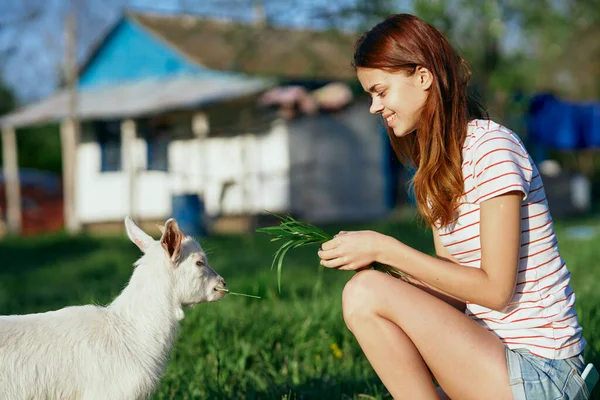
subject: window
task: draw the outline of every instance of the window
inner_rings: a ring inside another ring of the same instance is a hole
[[[150,170],[164,171],[168,171],[168,146],[169,140],[164,136],[155,136],[147,139],[147,169]]]
[[[94,123],[94,128],[101,152],[101,172],[110,172],[121,171],[122,167],[121,152],[121,134],[120,121],[98,121]]]
[[[142,131],[147,144],[147,170],[162,171],[168,171],[168,146],[170,141],[169,138],[169,129],[166,125],[160,125],[144,127]]]

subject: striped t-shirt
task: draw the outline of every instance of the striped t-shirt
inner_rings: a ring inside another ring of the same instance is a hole
[[[459,216],[456,223],[439,229],[439,234],[442,244],[461,265],[477,268],[481,267],[480,222],[480,204],[484,201],[504,193],[517,190],[524,193],[521,209],[521,243],[517,282],[513,297],[502,313],[468,302],[465,313],[481,325],[492,331],[510,348],[524,348],[539,356],[551,359],[563,359],[580,354],[586,345],[574,308],[575,296],[570,285],[570,274],[560,254],[541,177],[534,163],[519,138],[507,128],[488,120],[475,120],[469,123],[467,138],[463,150],[464,197],[458,210]]]

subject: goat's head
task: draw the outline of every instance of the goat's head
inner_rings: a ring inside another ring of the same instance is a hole
[[[226,288],[225,280],[210,267],[205,253],[197,241],[183,233],[180,229],[175,219],[171,218],[160,228],[162,235],[159,240],[155,240],[136,225],[130,217],[125,217],[126,230],[130,240],[138,246],[142,252],[148,253],[152,250],[153,254],[161,255],[166,268],[173,268],[175,291],[182,306],[191,306],[199,303],[217,301],[224,297],[225,292],[216,290]]]

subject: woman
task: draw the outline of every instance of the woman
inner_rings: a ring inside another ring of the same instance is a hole
[[[360,84],[372,97],[371,112],[383,116],[392,145],[400,158],[417,169],[413,180],[414,192],[420,214],[432,230],[437,257],[431,257],[391,237],[372,231],[342,232],[322,246],[318,253],[324,267],[359,271],[345,286],[343,294],[344,319],[379,377],[395,398],[422,399],[452,398],[457,399],[582,399],[588,396],[580,375],[584,367],[582,355],[585,344],[574,307],[575,296],[569,283],[570,274],[560,255],[541,179],[538,170],[518,137],[505,127],[484,118],[484,111],[467,93],[468,66],[439,31],[415,16],[400,14],[388,18],[364,34],[357,42],[354,63]],[[373,262],[388,264],[411,277],[403,280],[366,268]],[[430,372],[441,387],[436,389]]]

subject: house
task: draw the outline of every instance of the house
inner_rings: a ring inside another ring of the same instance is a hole
[[[76,139],[72,219],[84,227],[121,223],[126,214],[142,221],[163,221],[171,214],[196,223],[204,212],[216,222],[215,228],[226,229],[228,221],[245,221],[264,212],[290,213],[312,222],[374,218],[387,214],[386,191],[389,185],[386,169],[389,150],[378,119],[368,113],[368,100],[363,96],[353,97],[336,109],[324,107],[304,113],[282,114],[283,104],[265,106],[265,96],[274,90],[289,87],[299,88],[309,94],[328,85],[355,83],[355,74],[350,64],[356,36],[336,32],[303,30],[270,26],[261,22],[251,24],[199,18],[195,16],[154,14],[128,11],[101,39],[80,69],[77,96],[77,119],[81,122],[80,137]],[[4,117],[0,121],[7,138],[18,128],[51,121],[63,124],[64,137],[69,137],[69,91],[62,91]],[[287,110],[299,110],[299,105],[287,103]]]

